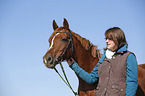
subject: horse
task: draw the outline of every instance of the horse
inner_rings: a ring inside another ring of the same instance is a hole
[[[43,57],[43,61],[46,67],[49,68],[54,69],[56,65],[65,60],[67,61],[68,60],[72,57],[77,62],[79,66],[87,72],[90,73],[96,65],[102,55],[100,52],[100,51],[97,46],[93,45],[90,41],[84,38],[70,30],[69,27],[68,21],[64,18],[63,25],[62,27],[58,27],[58,26],[54,19],[53,22],[53,27],[54,31],[51,35],[49,39],[50,46],[48,50],[44,56]],[[97,82],[93,84],[89,84],[84,81],[78,76],[77,76],[79,81],[78,92],[79,96],[95,96],[95,90],[97,86],[98,82]],[[144,84],[145,79],[145,64],[137,66],[139,70],[138,73],[139,75],[138,80],[140,87],[141,90],[142,88],[142,92],[145,92],[145,82]],[[138,90],[138,93],[140,93],[140,90]],[[144,96],[142,95],[137,95],[140,96]],[[144,78],[142,78],[143,76]]]

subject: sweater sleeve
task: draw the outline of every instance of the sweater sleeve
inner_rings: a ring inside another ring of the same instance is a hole
[[[131,53],[132,54],[129,54],[128,58],[127,56],[126,67],[126,73],[127,71],[126,80],[126,96],[136,96],[136,93],[138,85],[138,66],[137,61],[135,55]]]
[[[80,78],[81,78],[89,84],[91,84],[95,83],[98,79],[98,65],[99,63],[96,65],[91,73],[86,72],[86,71],[81,68],[80,67],[76,62],[72,62],[74,63],[69,66]]]

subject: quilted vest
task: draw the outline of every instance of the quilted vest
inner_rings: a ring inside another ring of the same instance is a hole
[[[114,54],[113,58],[108,60],[106,57],[103,62],[101,63],[103,64],[99,63],[98,73],[99,77],[99,81],[98,85],[96,89],[96,96],[125,96],[126,94],[126,60],[128,56],[131,53],[127,51],[123,52],[121,52]]]

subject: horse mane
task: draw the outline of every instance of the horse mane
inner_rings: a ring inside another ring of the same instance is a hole
[[[76,38],[76,39],[80,41],[81,45],[87,50],[90,50],[91,51],[91,55],[94,57],[96,57],[100,58],[101,56],[100,49],[99,51],[98,46],[94,46],[91,42],[90,44],[90,41],[85,38],[84,38],[77,34],[73,32],[73,34]]]

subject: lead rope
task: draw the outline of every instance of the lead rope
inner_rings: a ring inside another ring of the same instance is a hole
[[[64,82],[71,90],[74,94],[76,96],[78,96],[77,92],[74,91],[69,82],[66,75],[63,67],[61,63],[60,64],[64,77],[65,77],[65,81],[64,79],[60,74],[56,68],[53,69],[56,71],[56,72]]]

